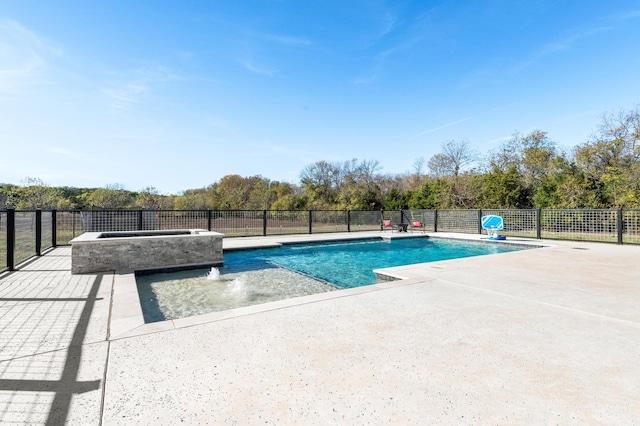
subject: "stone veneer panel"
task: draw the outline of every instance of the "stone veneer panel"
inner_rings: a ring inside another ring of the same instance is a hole
[[[100,238],[101,234],[135,235],[135,232],[85,233],[70,241],[72,248],[72,274],[114,271],[125,271],[192,266],[221,265],[223,261],[222,234],[204,230],[189,230],[191,234],[175,235],[170,234],[183,231],[144,231],[143,236],[122,236],[111,238]]]

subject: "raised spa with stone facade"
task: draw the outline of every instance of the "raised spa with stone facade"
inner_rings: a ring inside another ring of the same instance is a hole
[[[72,248],[72,273],[76,274],[115,271],[132,271],[205,266],[219,266],[223,264],[223,234],[201,229],[185,230],[101,232],[87,232],[70,241]]]

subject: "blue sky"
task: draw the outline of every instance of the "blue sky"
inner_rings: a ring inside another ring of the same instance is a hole
[[[416,159],[438,153],[444,140],[465,140],[482,154],[498,146],[515,132],[547,131],[550,138],[568,149],[589,139],[605,112],[634,108],[640,101],[640,1],[483,0],[463,1],[258,0],[238,1],[21,1],[0,1],[0,182],[19,184],[27,177],[39,178],[51,186],[101,187],[118,183],[131,191],[154,185],[163,194],[204,187],[228,174],[261,175],[269,179],[297,183],[303,167],[317,161],[378,160],[383,174],[411,172]]]

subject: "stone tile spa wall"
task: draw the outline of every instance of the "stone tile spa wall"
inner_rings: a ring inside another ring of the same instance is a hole
[[[143,270],[193,266],[210,266],[221,265],[223,261],[222,234],[204,230],[195,229],[189,230],[145,231],[131,232],[85,233],[70,241],[72,248],[72,273],[77,274],[98,272]]]

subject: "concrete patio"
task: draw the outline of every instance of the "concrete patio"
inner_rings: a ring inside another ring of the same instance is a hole
[[[94,424],[117,425],[148,424],[470,424],[640,424],[640,247],[578,242],[542,241],[511,238],[506,242],[545,245],[539,249],[386,269],[404,280],[321,294],[155,324],[140,324],[129,317],[128,292],[116,273],[70,275],[70,247],[59,247],[9,273],[0,274],[0,424]],[[249,247],[287,241],[347,237],[380,236],[380,232],[225,239],[225,248]],[[438,233],[432,236],[477,239],[481,236]]]

